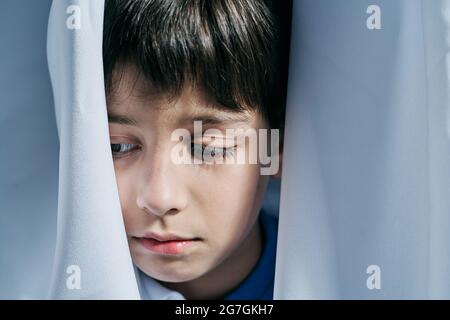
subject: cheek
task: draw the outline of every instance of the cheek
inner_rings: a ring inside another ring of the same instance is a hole
[[[207,193],[212,205],[222,208],[228,212],[228,217],[231,217],[241,211],[250,211],[256,199],[255,198],[258,192],[258,186],[261,181],[258,166],[254,165],[228,165],[224,170],[223,174],[213,179],[214,183],[209,183],[208,188],[204,188]]]
[[[214,179],[209,179],[215,183],[204,181],[201,176],[196,181],[198,193],[198,203],[202,204],[203,219],[205,220],[209,238],[214,242],[216,247],[232,246],[240,241],[249,232],[255,221],[261,204],[267,183],[267,178],[259,175],[259,167],[256,165],[226,165],[221,172],[215,174]]]

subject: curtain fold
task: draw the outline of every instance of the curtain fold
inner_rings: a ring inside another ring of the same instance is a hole
[[[79,298],[88,299],[139,299],[140,297],[127,242],[110,150],[102,65],[102,41],[104,0],[91,1],[87,0],[70,1],[55,0],[52,5],[49,19],[47,48],[49,69],[53,88],[56,116],[60,145],[60,151],[57,241],[52,284],[50,298],[65,299]]]
[[[352,0],[344,2],[301,0],[294,2],[291,58],[283,174],[281,190],[280,221],[275,297],[279,299],[305,298],[384,299],[449,298],[450,218],[449,194],[450,188],[450,155],[448,129],[448,86],[446,68],[449,6],[447,1],[400,0],[375,2]],[[367,7],[377,3],[381,13],[381,29],[370,30],[366,27]]]

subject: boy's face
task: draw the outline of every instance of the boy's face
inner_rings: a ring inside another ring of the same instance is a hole
[[[198,278],[222,263],[236,251],[257,226],[257,218],[269,179],[268,175],[260,175],[260,164],[177,164],[172,159],[172,151],[177,142],[170,139],[174,129],[185,128],[193,132],[194,120],[212,116],[216,118],[225,117],[228,121],[203,121],[202,129],[216,128],[225,132],[226,128],[250,128],[259,129],[268,128],[267,123],[256,113],[238,113],[212,109],[199,91],[187,87],[178,98],[170,103],[164,96],[156,93],[145,96],[142,92],[149,92],[143,81],[137,80],[133,68],[127,68],[108,105],[110,138],[113,149],[114,164],[123,215],[131,253],[134,262],[143,272],[156,279],[169,282],[183,282]],[[191,241],[185,243],[172,241],[172,245],[160,246],[157,242],[144,239],[151,233],[162,235],[172,234]],[[214,136],[223,148],[232,148],[236,144],[234,140],[226,141],[223,136]],[[192,140],[192,144],[202,145],[202,141]],[[209,136],[204,138],[203,143],[212,141]],[[233,117],[239,117],[241,121],[233,121]],[[235,148],[246,148],[244,144]]]

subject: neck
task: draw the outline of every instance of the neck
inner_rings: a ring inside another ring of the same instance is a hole
[[[240,247],[218,266],[204,275],[194,280],[180,283],[160,282],[168,288],[181,293],[187,300],[196,299],[221,299],[241,283],[251,272],[257,263],[262,251],[262,235],[259,220],[257,220],[249,234]]]

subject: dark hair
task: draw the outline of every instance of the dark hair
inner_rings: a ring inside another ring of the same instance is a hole
[[[283,129],[290,25],[289,4],[277,5],[277,0],[106,0],[105,8],[103,42],[103,57],[106,92],[108,96],[113,88],[112,78],[113,70],[120,64],[132,63],[154,87],[175,96],[179,94],[188,80],[202,88],[208,97],[212,98],[220,107],[235,111],[258,110],[269,122],[272,128]]]

